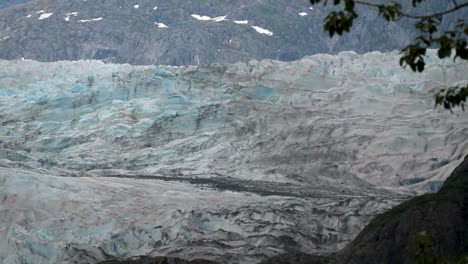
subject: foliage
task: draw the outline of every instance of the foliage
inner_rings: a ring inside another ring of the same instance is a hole
[[[434,246],[434,242],[431,236],[430,236],[425,232],[421,232],[416,234],[415,238],[416,248],[415,263],[418,264],[464,264],[468,263],[468,255],[461,256],[447,261],[444,257],[435,256]]]
[[[422,72],[425,68],[425,64],[424,57],[428,48],[435,47],[438,49],[438,57],[442,59],[453,56],[454,61],[455,59],[468,60],[468,54],[467,40],[468,32],[468,23],[461,19],[452,29],[444,31],[439,30],[440,25],[444,16],[448,16],[462,9],[468,8],[468,2],[462,3],[457,3],[457,0],[452,0],[453,5],[447,10],[425,15],[420,15],[407,12],[398,2],[382,3],[376,3],[375,1],[351,0],[309,0],[312,5],[322,3],[326,6],[330,1],[335,6],[339,6],[341,10],[330,12],[324,21],[324,28],[332,38],[335,34],[340,36],[345,32],[349,32],[353,25],[354,20],[358,18],[358,14],[356,10],[357,5],[376,9],[379,16],[389,22],[406,18],[416,20],[415,26],[420,35],[415,40],[401,51],[402,55],[400,62],[401,67],[409,66],[414,72]],[[435,104],[443,106],[451,111],[454,107],[459,106],[464,110],[464,103],[466,102],[468,86],[466,87],[452,87],[439,91],[435,96]],[[426,0],[412,0],[413,9],[417,9],[418,5]]]
[[[435,96],[435,101],[436,105],[443,105],[445,108],[450,110],[457,106],[461,106],[461,107],[464,111],[464,101],[465,103],[467,96],[468,98],[468,85],[465,87],[451,87],[447,89],[441,89]]]

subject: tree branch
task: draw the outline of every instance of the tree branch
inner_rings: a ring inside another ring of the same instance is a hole
[[[463,8],[468,7],[468,2],[457,5],[454,7],[445,11],[428,15],[415,15],[402,12],[399,14],[403,17],[411,18],[416,19],[422,19],[434,17],[442,16],[456,11]],[[367,1],[356,0],[355,3],[357,4],[375,7],[378,8],[382,7],[386,7],[386,5],[382,4],[378,4],[366,2]]]

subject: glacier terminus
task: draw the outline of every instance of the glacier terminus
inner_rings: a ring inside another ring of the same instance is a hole
[[[468,148],[468,116],[434,108],[433,93],[442,87],[467,83],[468,64],[458,61],[437,59],[434,51],[430,51],[425,72],[416,74],[399,66],[397,52],[360,54],[344,51],[336,55],[320,54],[289,62],[268,60],[198,66],[135,66],[94,61],[40,62],[30,60],[0,61],[0,258],[5,264],[28,263],[95,263],[106,259],[139,256],[173,256],[188,259],[202,258],[227,263],[257,263],[266,258],[289,251],[313,252],[319,254],[340,250],[354,238],[374,216],[415,195],[438,190],[447,176],[461,161]]]

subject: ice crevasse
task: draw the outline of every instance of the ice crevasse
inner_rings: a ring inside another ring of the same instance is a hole
[[[466,83],[467,62],[436,59],[435,52],[430,50],[425,72],[418,74],[399,67],[397,52],[357,54],[347,51],[336,55],[319,54],[288,63],[268,60],[244,63],[178,67],[117,65],[94,61],[41,63],[33,61],[0,61],[0,237],[0,258],[6,263],[92,263],[112,257],[122,258],[140,255],[168,255],[186,258],[206,258],[228,263],[255,263],[267,257],[289,250],[320,253],[338,250],[348,243],[374,215],[393,206],[411,195],[437,190],[468,149],[468,119],[466,115],[434,108],[433,95],[437,88]]]

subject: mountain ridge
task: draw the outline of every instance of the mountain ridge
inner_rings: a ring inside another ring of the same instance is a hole
[[[353,50],[360,53],[377,50],[384,51],[399,49],[409,43],[415,36],[412,21],[404,19],[397,23],[386,23],[373,12],[363,11],[361,17],[357,20],[352,32],[341,37],[330,38],[322,29],[323,20],[330,8],[312,7],[307,0],[294,1],[280,0],[249,1],[245,0],[229,1],[191,1],[173,0],[169,1],[131,0],[120,1],[114,0],[90,1],[72,0],[68,1],[52,0],[36,0],[27,3],[14,5],[0,11],[0,59],[31,59],[43,61],[94,59],[117,63],[127,63],[138,65],[166,64],[171,65],[203,65],[211,63],[234,63],[238,61],[269,59],[288,61],[297,60],[306,55],[321,53],[336,53],[346,50]],[[428,4],[422,5],[421,10],[445,9],[450,4],[433,1]],[[454,23],[459,15],[463,19],[463,12],[443,21],[442,28],[446,28]]]

